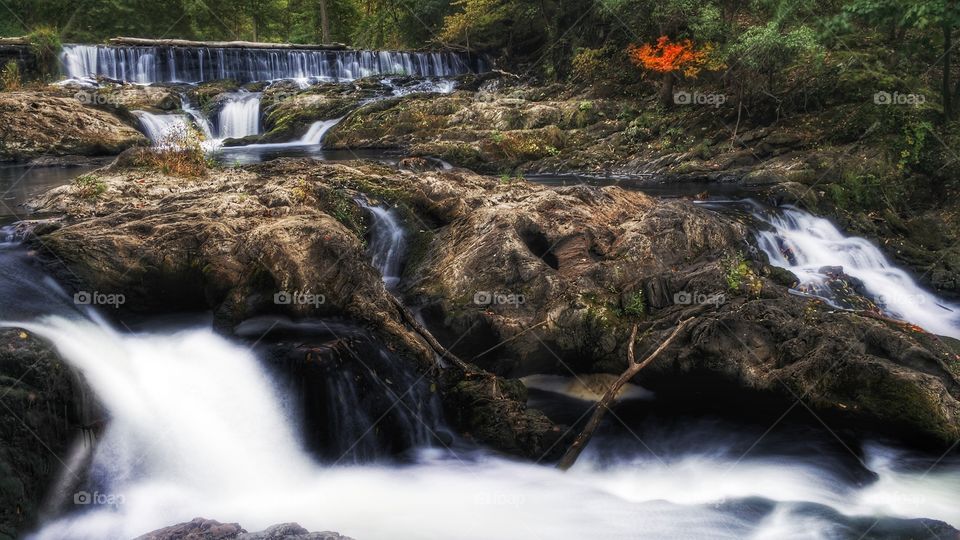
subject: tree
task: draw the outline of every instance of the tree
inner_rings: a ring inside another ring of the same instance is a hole
[[[664,107],[670,107],[673,102],[673,89],[676,72],[681,72],[689,76],[695,76],[699,71],[705,56],[702,51],[697,51],[692,42],[688,39],[681,40],[674,42],[668,36],[664,35],[657,40],[656,44],[644,44],[640,46],[630,45],[627,50],[629,57],[633,63],[645,69],[662,74],[660,100]]]

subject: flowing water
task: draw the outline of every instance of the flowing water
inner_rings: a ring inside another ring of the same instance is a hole
[[[82,372],[110,417],[95,445],[66,459],[78,465],[92,452],[77,493],[67,493],[59,514],[46,520],[33,536],[38,539],[126,539],[199,516],[241,524],[250,531],[293,520],[312,530],[335,530],[358,539],[621,538],[927,538],[943,530],[936,522],[903,520],[930,517],[960,527],[960,465],[953,457],[919,456],[876,442],[867,442],[856,456],[822,429],[756,426],[739,419],[636,415],[617,409],[627,427],[607,421],[573,469],[563,474],[548,464],[513,461],[449,435],[434,393],[425,379],[353,326],[338,321],[246,321],[228,338],[197,322],[171,329],[148,321],[124,333],[74,305],[68,292],[39,270],[31,253],[17,244],[13,228],[0,228],[0,318],[52,342],[66,362]],[[64,48],[65,71],[74,78],[101,75],[138,82],[206,80],[231,76],[241,81],[296,77],[346,80],[365,74],[407,72],[441,77],[476,68],[462,56],[392,53],[69,46]],[[911,279],[891,265],[870,243],[842,235],[827,222],[791,208],[776,214],[758,214],[768,227],[756,234],[772,262],[791,269],[816,293],[820,266],[839,265],[877,294],[922,293]],[[297,340],[315,339],[319,327],[324,339],[342,339],[357,345],[344,363],[309,386],[279,373],[256,344],[267,334],[285,332]],[[231,95],[214,123],[187,105],[183,115],[136,113],[153,141],[163,141],[167,132],[194,124],[211,139],[260,131],[256,92]],[[407,239],[396,210],[360,200],[371,216],[369,256],[391,290],[399,285]],[[322,150],[322,137],[336,121],[317,122],[300,141],[219,149],[217,159],[242,162],[305,154],[325,160],[339,154]],[[587,405],[591,385],[542,377],[531,384],[544,409],[574,407],[576,420]],[[891,299],[885,305],[900,316],[950,330],[952,308],[932,297],[918,309]],[[632,403],[655,404],[662,398],[638,387],[629,389]],[[322,418],[308,419],[297,399],[314,400]]]
[[[184,114],[157,114],[144,111],[131,111],[139,120],[144,132],[154,146],[175,146],[187,136],[193,128],[190,117]]]
[[[368,249],[373,266],[379,270],[388,289],[393,290],[398,286],[401,278],[402,262],[406,249],[406,234],[396,210],[382,205],[372,205],[362,199],[357,202],[367,210],[372,219],[371,230],[371,238]]]
[[[65,76],[72,79],[90,79],[98,77],[137,83],[177,82],[192,83],[228,79],[242,83],[286,79],[299,79],[309,81],[348,81],[368,76],[397,74],[420,77],[447,77],[485,70],[484,62],[481,58],[450,52],[358,51],[287,50],[242,48],[191,47],[150,47],[91,45],[64,45],[61,55],[61,64]]]
[[[759,247],[766,253],[772,264],[789,270],[797,276],[802,290],[829,299],[834,295],[827,283],[829,273],[838,271],[835,267],[841,267],[844,273],[861,281],[868,297],[892,316],[918,325],[933,333],[960,338],[960,307],[945,301],[920,287],[908,273],[892,264],[879,248],[864,238],[845,235],[831,222],[794,207],[784,207],[772,212],[754,206],[753,216],[767,226],[756,233]]]
[[[305,134],[300,138],[299,143],[307,145],[321,145],[323,138],[329,130],[342,120],[343,117],[339,118],[314,122]]]
[[[46,525],[35,538],[107,539],[128,538],[200,515],[241,522],[249,531],[291,520],[315,530],[333,529],[360,539],[433,538],[487,539],[492,538],[856,538],[881,516],[930,517],[960,525],[960,474],[953,468],[903,470],[901,455],[882,446],[868,449],[866,463],[878,480],[863,484],[844,471],[842,457],[822,447],[814,456],[738,455],[730,450],[731,432],[693,424],[686,427],[709,439],[711,429],[717,430],[714,443],[657,456],[609,456],[591,452],[566,475],[547,465],[515,462],[478,450],[423,450],[408,464],[320,465],[304,451],[290,416],[268,374],[248,348],[201,328],[168,334],[122,334],[90,321],[52,317],[20,326],[53,342],[64,359],[81,370],[112,416],[109,426],[97,447],[87,489],[92,502]],[[885,531],[890,521],[881,519],[874,531]]]
[[[257,92],[238,92],[227,94],[226,102],[220,111],[218,117],[216,138],[222,139],[233,138],[240,138],[260,133],[260,105],[262,93]]]

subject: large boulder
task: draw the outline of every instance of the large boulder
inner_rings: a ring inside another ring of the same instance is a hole
[[[378,271],[372,267],[365,249],[367,229],[364,215],[355,197],[378,197],[396,174],[411,183],[415,176],[382,166],[367,164],[326,164],[307,159],[275,161],[254,167],[213,169],[204,177],[187,180],[120,164],[137,160],[121,156],[115,166],[92,175],[89,182],[60,187],[33,201],[38,209],[61,217],[34,229],[36,246],[50,257],[51,270],[78,290],[124,296],[123,309],[142,311],[168,311],[172,309],[214,309],[217,326],[226,330],[255,315],[270,314],[298,317],[344,317],[368,327],[389,348],[421,370],[435,369],[435,352],[398,309]],[[482,441],[524,455],[541,455],[563,433],[540,413],[525,409],[525,396],[514,392],[487,392],[506,383],[484,373],[485,384],[458,386],[459,377],[444,378],[443,394],[449,407],[471,406],[488,412],[462,415],[457,427]]]
[[[138,131],[110,113],[84,105],[81,101],[73,97],[64,97],[28,92],[0,93],[0,115],[4,120],[0,126],[0,161],[19,161],[46,155],[84,155],[88,156],[118,154],[129,147],[147,144],[147,139]]]
[[[69,441],[77,434],[73,399],[74,377],[49,346],[18,329],[0,330],[0,434],[0,539],[12,539],[20,537],[34,525],[42,500],[62,469]]]

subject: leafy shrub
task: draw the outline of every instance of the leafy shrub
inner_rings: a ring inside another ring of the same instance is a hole
[[[5,91],[15,91],[20,89],[22,85],[21,75],[19,67],[16,61],[10,60],[0,71],[0,86]]]
[[[31,50],[36,58],[40,74],[42,78],[47,79],[56,73],[57,67],[58,56],[62,46],[59,34],[56,30],[50,27],[39,27],[29,34],[27,37],[31,45]]]
[[[762,282],[747,262],[742,253],[738,252],[732,252],[724,255],[721,259],[721,266],[723,269],[725,281],[731,291],[738,291],[744,289],[750,294],[754,296],[759,295],[762,289]]]
[[[624,308],[624,313],[638,317],[643,316],[646,312],[646,303],[642,290],[638,290],[630,296]]]

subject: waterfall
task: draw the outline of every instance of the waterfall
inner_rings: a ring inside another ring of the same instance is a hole
[[[880,477],[865,487],[851,481],[837,465],[838,455],[809,445],[816,458],[741,455],[742,446],[727,447],[732,432],[685,423],[684,432],[698,431],[711,445],[678,445],[682,440],[660,440],[667,448],[688,448],[683,451],[601,461],[590,447],[574,468],[564,473],[552,467],[509,460],[475,450],[423,450],[414,462],[400,466],[383,463],[319,465],[302,448],[280,395],[250,349],[204,329],[152,334],[121,334],[99,323],[48,316],[34,323],[9,323],[52,342],[63,359],[81,370],[109,413],[110,421],[94,452],[91,473],[62,516],[46,523],[33,537],[38,540],[94,540],[132,538],[158,528],[204,515],[256,531],[276,523],[296,521],[312,530],[334,530],[365,540],[407,538],[476,540],[543,536],[560,540],[587,538],[646,538],[847,537],[853,525],[882,529],[885,516],[930,517],[960,524],[956,495],[960,482],[957,470],[902,469],[896,456],[884,448],[869,449],[865,461]],[[389,371],[379,376],[402,397],[408,395],[411,379],[394,379]],[[347,377],[329,387],[353,406]],[[378,430],[378,418],[372,420],[357,437]],[[354,443],[344,436],[341,446]],[[369,365],[376,372],[385,366]]]
[[[348,81],[363,77],[394,74],[422,77],[447,77],[485,70],[482,60],[460,53],[446,52],[291,50],[235,48],[114,46],[102,45],[64,45],[61,54],[62,69],[67,77],[77,79],[103,77],[135,83],[178,82],[193,83],[230,78],[240,83],[284,79],[304,79],[316,81]]]
[[[207,117],[202,112],[195,108],[193,106],[185,95],[181,95],[182,110],[192,118],[194,123],[204,135],[205,139],[210,140],[215,139],[213,126]]]
[[[380,205],[374,206],[361,199],[357,202],[370,213],[373,222],[370,233],[371,239],[368,248],[373,266],[379,270],[388,289],[393,289],[400,283],[402,259],[405,253],[406,245],[406,236],[396,211]]]
[[[260,133],[260,105],[262,93],[240,92],[227,94],[226,102],[220,111],[218,117],[218,138],[222,139],[233,138],[240,138]]]
[[[193,128],[187,115],[179,114],[156,114],[144,111],[131,111],[140,122],[146,135],[155,146],[176,145],[177,141],[186,137]]]
[[[870,299],[892,316],[918,325],[933,333],[960,338],[960,307],[948,303],[921,288],[905,271],[894,266],[880,249],[864,238],[846,236],[829,220],[815,216],[794,207],[785,207],[775,213],[763,212],[754,207],[753,216],[768,225],[769,229],[756,232],[758,245],[768,256],[771,264],[790,270],[800,279],[800,289],[830,299],[833,293],[827,284],[829,267],[841,266],[844,273],[861,281]]]
[[[300,138],[299,144],[319,145],[322,144],[322,139],[329,130],[342,120],[342,118],[338,118],[336,119],[326,120],[314,122],[304,136]]]

